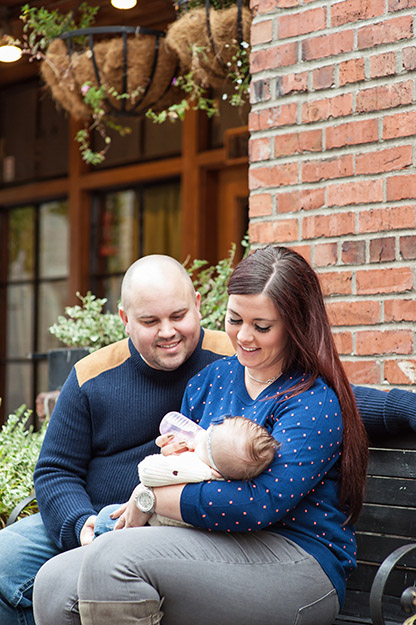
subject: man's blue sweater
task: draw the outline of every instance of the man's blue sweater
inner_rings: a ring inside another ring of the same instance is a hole
[[[201,330],[201,336],[197,347],[189,359],[174,371],[155,370],[147,365],[128,338],[87,356],[75,365],[63,387],[52,415],[34,475],[36,495],[43,521],[49,534],[62,550],[79,546],[79,534],[88,517],[95,514],[107,504],[127,501],[138,482],[137,465],[144,457],[158,451],[154,441],[159,434],[158,427],[161,419],[166,412],[179,409],[187,381],[197,372],[221,355],[232,353],[232,348],[225,333]]]

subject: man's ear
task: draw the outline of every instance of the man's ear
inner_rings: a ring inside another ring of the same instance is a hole
[[[128,325],[128,319],[127,315],[123,309],[121,308],[119,308],[119,314],[122,320],[126,330],[127,334],[129,334]]]
[[[195,305],[197,309],[198,315],[199,313],[199,318],[202,319],[202,316],[200,312],[201,300],[201,296],[199,292],[196,292]]]

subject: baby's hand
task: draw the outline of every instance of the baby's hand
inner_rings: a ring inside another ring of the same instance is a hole
[[[173,434],[160,435],[160,436],[156,438],[156,445],[161,448],[161,454],[166,455],[179,454],[184,452],[193,450],[193,448],[189,447],[187,441],[175,441]]]

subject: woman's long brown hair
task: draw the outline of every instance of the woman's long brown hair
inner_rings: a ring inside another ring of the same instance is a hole
[[[284,358],[283,371],[297,369],[306,374],[304,381],[291,389],[292,396],[310,388],[318,376],[322,377],[336,393],[340,404],[343,420],[343,445],[340,477],[341,481],[340,500],[341,506],[349,506],[349,520],[354,523],[357,519],[362,506],[365,488],[368,457],[368,444],[366,432],[358,412],[352,390],[336,349],[327,314],[319,281],[317,275],[303,257],[293,250],[278,246],[269,246],[258,250],[239,263],[232,273],[228,285],[228,294],[248,295],[261,293],[267,295],[273,302],[284,324],[288,337]]]

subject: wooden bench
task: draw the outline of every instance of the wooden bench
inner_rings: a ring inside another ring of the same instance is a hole
[[[366,498],[357,526],[358,566],[348,582],[346,600],[342,611],[335,621],[333,625],[401,625],[406,618],[416,610],[416,605],[412,605],[412,586],[416,578],[416,481],[416,434],[411,433],[404,436],[375,440],[371,446]],[[29,497],[13,511],[8,524],[15,521],[20,511],[34,497]],[[400,600],[403,591],[409,587],[407,605],[409,610],[407,614],[401,609]],[[407,552],[402,554],[398,549]]]
[[[409,613],[403,611],[400,604],[400,599],[404,590],[413,586],[416,579],[416,435],[412,433],[406,435],[373,441],[370,451],[367,488],[365,502],[357,524],[358,566],[348,582],[346,599],[341,613],[333,625],[358,625],[362,624],[387,625],[402,624],[416,608],[412,603],[413,590],[408,590],[403,600]]]

